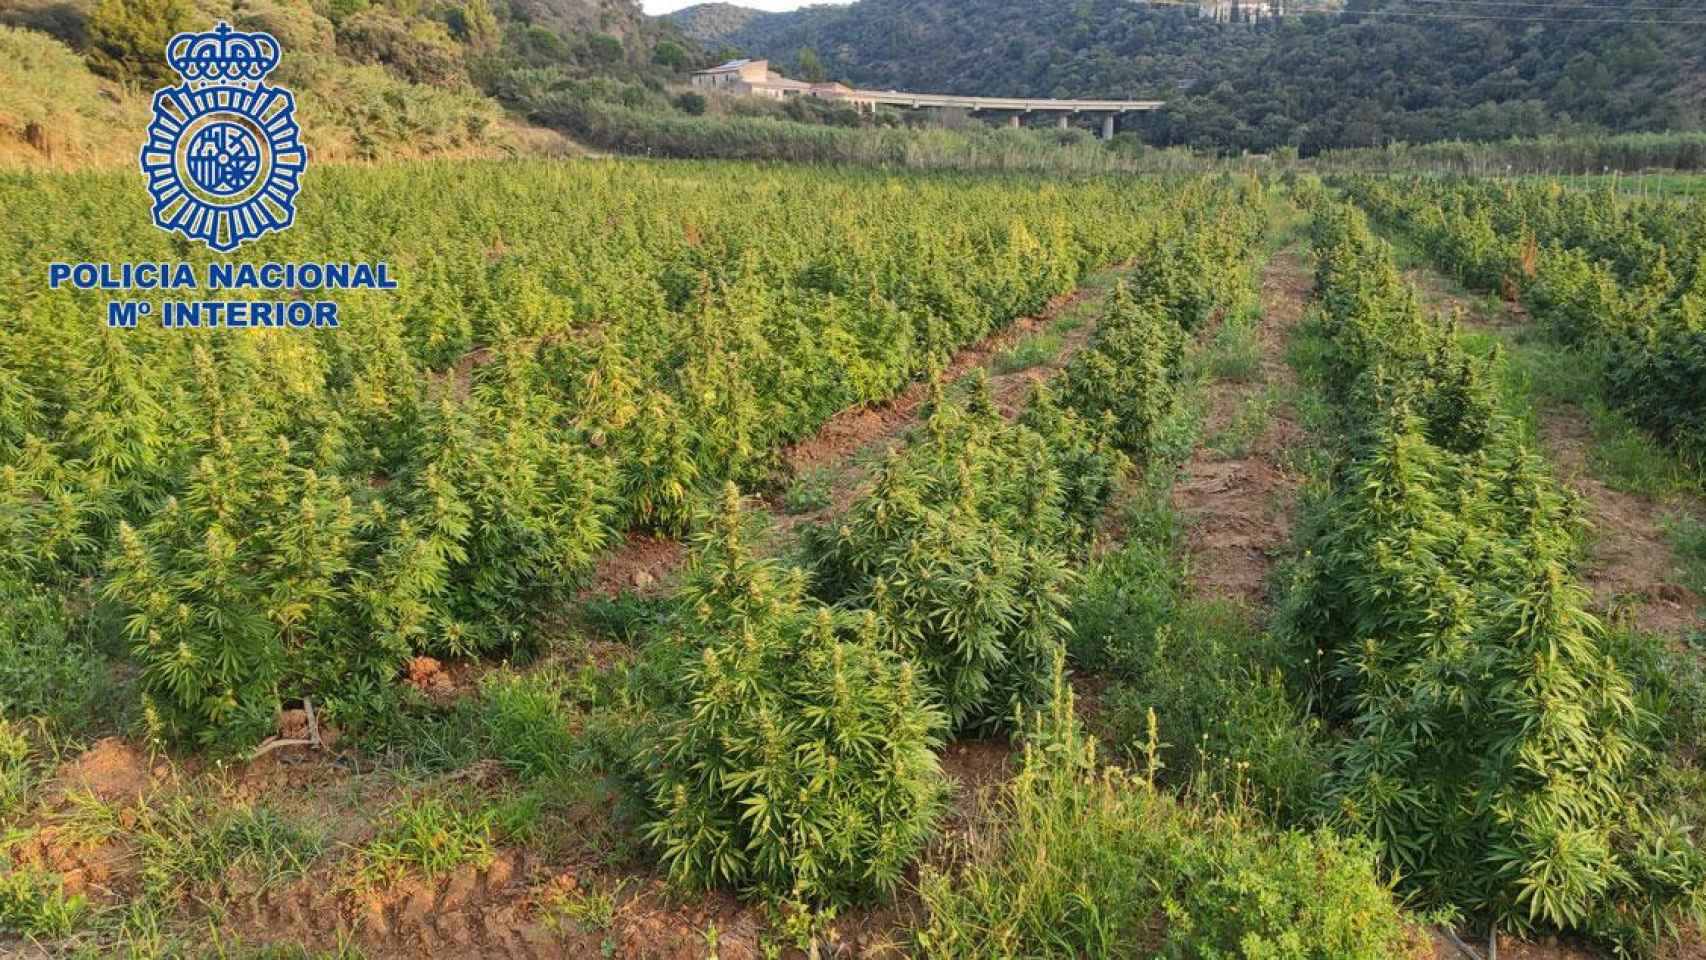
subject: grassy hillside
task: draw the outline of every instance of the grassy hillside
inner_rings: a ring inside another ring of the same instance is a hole
[[[644,16],[633,0],[59,0],[0,0],[0,162],[10,166],[80,167],[132,163],[152,89],[175,79],[162,60],[163,43],[178,30],[205,29],[217,20],[274,33],[286,49],[284,60],[273,79],[297,91],[306,144],[321,159],[372,160],[441,155],[557,154],[578,149],[561,135],[529,124],[518,106],[525,91],[595,86],[618,101],[635,89],[659,92],[704,57],[673,26]]]
[[[1162,96],[1172,109],[1146,120],[1145,135],[1154,142],[1262,152],[1293,145],[1303,152],[1449,138],[1486,139],[1564,132],[1699,129],[1706,118],[1706,43],[1700,39],[1706,16],[1692,0],[1553,0],[1545,8],[1498,5],[1441,5],[1430,0],[1352,0],[1345,15],[1303,14],[1257,25],[1216,23],[1196,16],[1194,9],[1111,0],[1042,4],[1021,0],[861,0],[853,5],[744,17],[716,6],[684,10],[675,21],[703,45],[729,44],[788,64],[807,48],[817,53],[833,75],[870,86],[990,95]]]

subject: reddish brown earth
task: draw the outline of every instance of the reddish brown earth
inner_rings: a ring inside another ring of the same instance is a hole
[[[113,802],[135,800],[149,788],[152,778],[152,769],[146,757],[117,738],[107,738],[97,742],[75,759],[62,767],[57,779],[59,788],[64,792],[85,791],[104,801]]]
[[[1404,272],[1403,278],[1417,290],[1423,304],[1435,312],[1444,312],[1457,317],[1461,326],[1466,329],[1493,332],[1513,331],[1522,327],[1528,320],[1521,304],[1501,301],[1496,306],[1488,300],[1474,298],[1462,292],[1461,288],[1445,277],[1433,270],[1413,269]]]
[[[1614,490],[1593,475],[1587,457],[1594,441],[1586,415],[1576,406],[1547,409],[1541,416],[1542,442],[1561,480],[1581,497],[1592,527],[1588,557],[1580,572],[1601,609],[1631,616],[1637,628],[1667,636],[1680,637],[1699,624],[1699,598],[1679,582],[1678,562],[1660,519],[1666,508],[1649,496]]]
[[[1254,611],[1263,607],[1269,595],[1268,577],[1274,558],[1288,543],[1291,505],[1302,478],[1287,465],[1287,451],[1298,443],[1302,433],[1293,412],[1283,403],[1273,405],[1266,427],[1244,456],[1227,457],[1203,445],[1187,460],[1173,489],[1173,505],[1186,524],[1192,588],[1200,597],[1237,600]],[[1259,375],[1249,382],[1214,381],[1209,387],[1209,404],[1203,435],[1211,438],[1232,423],[1249,399],[1268,386],[1284,387],[1294,382],[1294,374],[1284,360],[1286,338],[1301,318],[1313,286],[1311,271],[1294,250],[1278,252],[1264,270],[1260,280],[1262,315],[1257,331],[1262,356]]]
[[[614,597],[623,593],[650,596],[658,592],[664,578],[684,562],[686,554],[684,545],[676,539],[635,532],[627,535],[623,544],[602,558],[593,576],[593,583],[583,594],[582,600],[590,596]]]

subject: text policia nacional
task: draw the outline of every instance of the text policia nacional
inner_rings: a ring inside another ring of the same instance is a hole
[[[199,267],[188,263],[55,263],[49,264],[49,287],[53,290],[132,292],[195,292],[266,291],[276,296],[251,299],[168,300],[158,303],[142,299],[116,299],[108,302],[107,324],[114,327],[136,327],[141,319],[156,319],[167,329],[250,328],[334,328],[340,325],[337,301],[302,298],[303,293],[346,290],[395,290],[398,286],[386,263],[209,263]],[[299,295],[294,298],[276,297],[288,291]]]

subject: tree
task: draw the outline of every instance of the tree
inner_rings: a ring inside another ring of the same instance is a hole
[[[799,79],[813,83],[821,83],[827,79],[827,72],[818,54],[812,48],[804,48],[799,52],[797,60],[797,70]]]
[[[120,80],[161,84],[170,82],[174,75],[165,58],[166,46],[173,36],[190,28],[193,10],[185,0],[103,0],[89,18],[87,27],[89,43],[87,55],[95,72]]]
[[[665,40],[658,43],[654,49],[653,56],[653,63],[668,68],[674,71],[679,71],[686,66],[689,60],[689,54],[683,46],[673,41]]]
[[[598,63],[611,64],[619,62],[624,58],[625,50],[621,40],[616,37],[606,34],[593,34],[587,38],[587,49],[592,60]]]
[[[701,116],[705,114],[709,103],[703,95],[689,91],[682,93],[676,97],[674,103],[677,109],[691,116]]]
[[[500,26],[487,0],[468,0],[463,6],[452,11],[449,20],[451,30],[458,40],[477,50],[490,50],[497,46],[500,35]]]

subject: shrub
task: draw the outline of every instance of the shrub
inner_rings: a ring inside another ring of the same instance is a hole
[[[425,650],[462,656],[517,647],[527,617],[577,585],[590,570],[600,550],[611,538],[610,521],[614,513],[612,464],[545,422],[533,402],[513,395],[504,399],[461,406],[445,402],[428,423],[423,451],[425,461],[411,505],[421,529],[447,534],[459,548],[449,557],[439,635],[426,638]]]
[[[0,24],[0,131],[0,147],[9,166],[46,164],[79,168],[110,165],[135,160],[133,145],[121,145],[111,134],[114,129],[139,130],[146,128],[149,101],[140,95],[131,96],[94,74],[87,62],[64,43],[37,31]],[[81,16],[73,6],[41,6],[42,11],[64,10],[80,24]],[[0,413],[11,413],[3,405]]]
[[[676,109],[690,116],[702,116],[707,112],[708,102],[703,95],[691,92],[683,92],[677,96],[673,102]]]
[[[343,644],[351,639],[336,602],[347,601],[356,522],[351,502],[337,480],[291,464],[289,443],[282,439],[237,451],[229,443],[200,460],[181,498],[170,501],[140,529],[121,524],[112,575],[102,592],[128,610],[126,629],[143,669],[141,680],[149,726],[157,736],[234,750],[256,742],[271,729],[283,697],[308,674],[327,679],[345,667],[357,674],[387,673],[403,654],[396,648],[365,649]],[[271,481],[257,489],[234,481],[248,466]],[[286,488],[299,494],[295,503],[282,499]]]
[[[1658,327],[1610,339],[1605,371],[1606,397],[1610,402],[1627,410],[1635,421],[1695,465],[1706,469],[1706,329]]]
[[[602,64],[611,64],[621,61],[625,55],[625,50],[620,38],[606,34],[589,34],[585,39],[585,49],[592,62]]]
[[[664,641],[679,647],[680,673],[648,760],[650,799],[657,813],[644,830],[676,881],[700,885],[723,883],[791,900],[834,905],[891,893],[934,829],[946,788],[935,757],[945,719],[913,666],[880,643],[873,614],[841,614],[807,601],[799,575],[785,576],[773,562],[754,558],[744,545],[738,495],[730,486],[721,516],[697,539],[698,551],[682,600],[696,613],[683,636]]]
[[[689,65],[691,57],[686,48],[672,40],[665,40],[657,43],[653,51],[652,62],[678,72]]]
[[[195,16],[194,8],[184,0],[101,0],[90,15],[86,26],[89,59],[95,70],[105,76],[157,86],[171,81],[174,75],[166,60],[166,45],[173,36],[190,28]]]
[[[338,48],[348,56],[360,62],[384,65],[411,82],[439,86],[452,86],[462,79],[464,71],[456,44],[442,24],[432,21],[408,22],[385,8],[372,7],[336,20]]]
[[[250,0],[239,11],[234,11],[232,25],[240,30],[267,32],[276,38],[283,49],[292,53],[330,53],[335,45],[334,27],[330,20],[316,13],[307,5],[284,4],[271,0]]]
[[[1068,694],[1031,722],[1021,770],[977,816],[960,868],[949,873],[926,868],[920,888],[928,916],[915,934],[916,955],[933,959],[980,956],[1075,957],[1150,956],[1208,958],[1269,957],[1293,960],[1378,960],[1426,955],[1414,944],[1368,842],[1341,839],[1329,833],[1277,832],[1239,807],[1216,806],[1176,798],[1157,790],[1152,781],[1099,765],[1094,747],[1078,729]]]
[[[112,707],[107,698],[112,692],[108,664],[64,610],[55,594],[11,579],[0,572],[0,605],[7,613],[0,621],[0,717],[49,719],[56,734],[75,734],[86,730]]]

